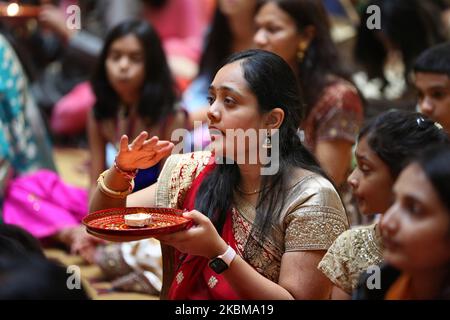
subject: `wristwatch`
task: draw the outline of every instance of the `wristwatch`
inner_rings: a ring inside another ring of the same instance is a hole
[[[216,273],[219,274],[223,272],[228,269],[231,263],[234,259],[236,255],[236,253],[234,249],[230,246],[228,246],[228,247],[224,254],[220,255],[215,258],[211,259],[209,263],[209,267]]]

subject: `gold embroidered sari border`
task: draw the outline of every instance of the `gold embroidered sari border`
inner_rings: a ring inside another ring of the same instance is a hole
[[[162,170],[158,178],[156,194],[155,203],[156,201],[156,206],[161,207],[169,207],[170,200],[169,197],[169,192],[171,180],[172,175],[174,170],[182,156],[182,154],[174,154],[169,157],[166,161]]]
[[[348,294],[351,294],[353,289],[351,285],[349,285],[349,280],[346,276],[345,274],[341,273],[338,274],[336,271],[331,268],[326,264],[322,263],[323,259],[319,264],[317,268],[323,273],[325,274],[330,281],[338,287],[340,288]]]

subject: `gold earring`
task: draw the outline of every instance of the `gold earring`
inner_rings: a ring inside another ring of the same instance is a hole
[[[308,46],[307,42],[305,41],[301,41],[298,46],[297,57],[299,62],[301,63],[304,59]]]
[[[262,146],[263,148],[267,149],[271,149],[272,147],[271,140],[270,131],[271,130],[267,129],[266,137],[264,142]]]

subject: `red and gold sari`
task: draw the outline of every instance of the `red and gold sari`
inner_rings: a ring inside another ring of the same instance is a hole
[[[180,300],[195,299],[207,300],[216,299],[238,299],[238,297],[222,276],[217,274],[208,267],[208,259],[203,257],[189,255],[185,255],[175,250],[174,259],[175,266],[177,266],[175,278],[170,286],[168,298]],[[212,157],[210,161],[193,182],[191,187],[187,192],[183,207],[188,210],[193,210],[195,205],[195,198],[199,188],[204,178],[214,169],[215,165]],[[231,214],[228,212],[221,237],[236,250],[236,242],[231,231]]]
[[[340,233],[347,229],[348,224],[342,204],[336,191],[327,180],[313,173],[295,182],[287,191],[286,202],[279,219],[272,227],[268,235],[262,240],[253,236],[251,231],[256,215],[256,209],[235,194],[233,198],[233,206],[227,214],[221,237],[244,259],[257,271],[270,280],[278,283],[282,255],[287,251],[326,250]],[[207,258],[183,254],[171,247],[163,246],[163,287],[161,297],[165,299],[239,299],[239,297],[223,276],[217,274],[209,268]],[[194,209],[196,195],[203,180],[215,167],[214,159],[209,152],[196,152],[188,154],[170,156],[161,173],[156,194],[156,202],[158,206],[179,208],[190,210]]]

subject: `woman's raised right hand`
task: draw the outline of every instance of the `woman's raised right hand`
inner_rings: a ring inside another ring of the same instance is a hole
[[[149,139],[147,131],[142,131],[130,145],[129,143],[128,136],[124,134],[121,138],[119,151],[116,158],[116,164],[121,170],[128,171],[133,171],[136,169],[145,169],[153,166],[159,162],[163,158],[169,155],[175,145],[169,141],[161,141],[155,136]]]

